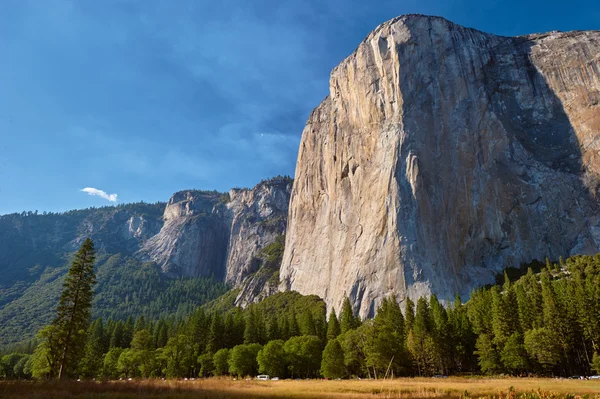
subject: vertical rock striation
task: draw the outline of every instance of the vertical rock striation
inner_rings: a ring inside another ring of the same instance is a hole
[[[285,232],[292,180],[288,178],[275,178],[262,182],[252,189],[232,189],[228,196],[222,193],[191,190],[175,193],[166,205],[163,218],[164,224],[159,233],[145,241],[139,254],[143,259],[155,262],[167,273],[176,276],[196,277],[201,276],[213,276],[220,280],[224,280],[234,286],[240,286],[247,276],[257,271],[261,264],[256,257],[259,251]]]
[[[493,276],[503,268],[546,257],[556,258],[574,253],[593,253],[600,249],[600,214],[598,210],[600,159],[600,31],[543,34],[506,38],[464,28],[441,18],[409,15],[382,24],[362,42],[356,51],[331,72],[329,96],[314,110],[303,132],[289,213],[286,247],[281,273],[281,288],[319,295],[338,310],[346,294],[362,316],[370,316],[383,296],[395,295],[400,299],[434,293],[444,298],[467,293],[475,286],[492,282]]]
[[[293,180],[284,178],[275,178],[261,183],[251,190],[245,189],[231,189],[230,194],[231,201],[226,205],[231,214],[231,228],[228,252],[226,281],[234,285],[239,285],[246,276],[257,271],[258,263],[256,257],[261,249],[274,242],[277,237],[285,233],[287,222],[287,216]]]

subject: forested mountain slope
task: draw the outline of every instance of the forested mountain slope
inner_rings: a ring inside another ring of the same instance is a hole
[[[232,189],[228,194],[211,191],[189,190],[176,193],[167,203],[146,204],[142,203],[73,211],[59,214],[30,212],[0,216],[0,346],[30,338],[51,319],[71,255],[88,236],[93,239],[98,252],[96,270],[98,281],[94,303],[94,315],[119,319],[143,315],[154,320],[165,315],[185,315],[192,309],[223,294],[229,287],[242,287],[248,276],[252,277],[263,266],[261,251],[284,234],[292,180],[286,176],[260,182],[254,189]],[[249,304],[260,296],[267,279],[252,279],[252,290],[239,300]],[[272,275],[276,270],[270,266],[260,275]]]

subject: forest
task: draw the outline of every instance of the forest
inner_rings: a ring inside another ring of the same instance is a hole
[[[86,379],[171,378],[191,378],[228,375],[243,377],[262,373],[281,378],[384,378],[388,377],[481,374],[507,374],[517,376],[585,376],[600,372],[600,255],[593,256],[576,256],[554,263],[547,261],[539,272],[529,268],[524,275],[511,279],[505,271],[503,283],[474,290],[466,304],[457,297],[452,303],[444,303],[434,296],[419,298],[416,303],[407,298],[400,304],[392,297],[382,301],[373,319],[361,320],[355,316],[348,298],[339,313],[334,309],[327,315],[324,302],[316,296],[303,296],[295,292],[278,293],[244,309],[233,307],[230,293],[195,310],[187,317],[172,316],[150,321],[143,316],[122,320],[96,318],[89,325],[79,359],[69,371],[69,377]],[[39,340],[2,355],[0,363],[0,375],[6,379],[51,378],[57,374],[48,358],[48,347],[43,343],[43,329]]]

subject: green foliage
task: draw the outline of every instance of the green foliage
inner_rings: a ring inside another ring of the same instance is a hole
[[[214,375],[219,376],[228,374],[229,370],[230,349],[224,348],[226,349],[221,349],[216,352],[213,356]]]
[[[591,366],[594,371],[599,374],[600,374],[600,354],[597,353],[599,352],[595,352],[593,356]]]
[[[283,347],[289,363],[289,369],[291,377],[305,377],[303,378],[316,377],[320,371],[322,351],[321,340],[316,336],[295,336],[286,341]]]
[[[229,372],[240,377],[257,375],[258,367],[257,356],[262,347],[260,344],[254,343],[250,344],[244,344],[235,346],[231,351],[229,359]]]
[[[270,375],[270,376],[283,378],[286,376],[287,364],[287,358],[284,349],[284,340],[275,340],[268,343],[258,352],[257,359],[260,373]]]
[[[524,345],[523,338],[520,333],[516,332],[511,335],[507,340],[500,354],[502,363],[507,371],[513,375],[517,375],[527,370],[529,366],[527,353]]]
[[[357,328],[360,324],[360,319],[356,316],[354,314],[349,298],[345,297],[342,307],[342,310],[340,316],[340,325],[342,334],[350,330]]]
[[[254,375],[259,372],[281,377],[318,377],[339,378],[349,376],[380,378],[389,376],[451,374],[459,372],[508,373],[518,375],[528,373],[573,375],[587,375],[600,366],[600,357],[596,353],[600,339],[597,328],[600,315],[600,257],[570,257],[558,267],[552,264],[538,275],[530,271],[515,282],[505,278],[504,285],[475,290],[465,305],[458,296],[452,304],[440,302],[435,296],[419,299],[416,305],[407,297],[403,315],[395,298],[383,298],[374,319],[362,322],[354,315],[349,301],[345,301],[339,324],[333,309],[327,322],[324,302],[315,296],[303,296],[295,292],[279,293],[245,309],[233,307],[232,294],[195,310],[185,317],[176,314],[156,320],[148,317],[124,320],[98,319],[90,326],[76,375],[89,378],[164,377],[179,378],[229,374]],[[61,353],[51,343],[57,340],[57,328],[50,326],[40,331],[38,348],[31,344],[15,347],[12,357],[3,357],[1,372],[12,378],[49,378],[55,368]]]
[[[191,373],[192,362],[197,359],[192,359],[193,352],[189,337],[183,334],[177,334],[169,339],[166,345],[161,352],[161,356],[166,364],[166,368],[165,375],[168,377],[173,377],[177,378],[186,377]]]
[[[260,255],[264,260],[264,267],[278,270],[280,266],[282,260],[285,247],[285,235],[281,235],[276,237],[275,241],[265,247],[260,251]]]
[[[96,281],[94,270],[95,254],[93,243],[88,237],[84,242],[73,261],[67,275],[57,309],[57,315],[51,326],[53,333],[46,343],[51,347],[51,351],[57,353],[56,363],[52,365],[52,374],[57,373],[59,380],[74,372],[83,355],[83,350],[86,340],[86,334],[89,327],[93,292],[92,288]]]
[[[476,343],[476,349],[475,353],[478,357],[478,362],[482,372],[488,374],[493,374],[501,372],[501,365],[500,356],[491,336],[487,334],[482,334],[478,336]]]
[[[338,340],[334,338],[330,340],[325,347],[322,356],[321,368],[320,370],[322,375],[326,378],[333,379],[346,377],[347,373],[347,370],[344,363],[344,352]]]
[[[332,308],[329,318],[327,328],[327,337],[326,335],[327,341],[328,341],[332,340],[338,337],[341,333],[341,329],[338,318],[337,317],[335,311],[336,310]]]
[[[199,376],[204,377],[209,377],[215,373],[215,368],[213,359],[213,355],[210,353],[205,353],[200,355],[198,359],[198,363],[200,364],[200,369]]]
[[[560,361],[560,352],[561,350],[558,336],[555,332],[547,328],[540,328],[527,331],[525,334],[524,344],[527,352],[531,357],[535,361],[541,365],[546,370],[550,369]]]
[[[119,375],[118,362],[120,356],[124,349],[118,348],[111,348],[106,354],[104,358],[102,373],[103,377],[109,379],[117,379]]]
[[[84,356],[79,365],[81,375],[86,378],[95,378],[100,376],[100,372],[102,368],[102,357],[104,353],[104,346],[103,342],[104,336],[104,331],[102,319],[96,319],[90,327],[88,334],[84,352]]]

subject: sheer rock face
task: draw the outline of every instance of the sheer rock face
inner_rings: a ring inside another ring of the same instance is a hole
[[[319,295],[338,311],[346,294],[362,317],[371,315],[382,298],[393,294],[400,300],[432,293],[448,300],[457,293],[466,295],[473,287],[492,282],[494,275],[506,267],[537,259],[596,252],[600,249],[600,215],[598,208],[600,157],[600,31],[543,34],[512,38],[496,36],[461,27],[439,17],[403,16],[378,26],[360,45],[356,51],[331,72],[330,95],[313,112],[303,132],[290,207],[286,247],[281,273],[281,288]]]
[[[277,236],[283,234],[286,228],[288,207],[292,183],[287,179],[272,179],[261,183],[252,189],[232,189],[228,200],[220,193],[193,191],[176,192],[166,205],[163,218],[164,224],[160,232],[145,242],[139,254],[145,259],[156,262],[164,272],[178,276],[196,277],[201,276],[212,276],[238,287],[248,275],[256,271],[260,265],[255,259],[258,252],[267,245],[271,244]]]
[[[179,276],[195,277],[213,275],[217,278],[224,278],[225,261],[228,239],[228,226],[226,222],[226,218],[222,217],[223,206],[219,202],[220,194],[194,191],[183,191],[174,194],[167,204],[164,213],[164,224],[160,232],[145,243],[142,251],[148,255],[149,259],[159,264],[164,272]]]
[[[272,179],[257,186],[251,190],[230,190],[231,201],[226,205],[231,215],[231,227],[228,251],[226,281],[234,285],[239,285],[247,275],[256,271],[258,266],[256,256],[261,249],[274,242],[276,237],[285,232],[290,196],[293,181],[286,179]]]

